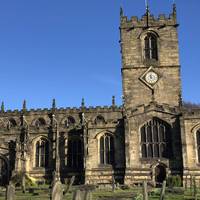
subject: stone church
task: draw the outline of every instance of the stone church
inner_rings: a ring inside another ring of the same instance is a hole
[[[200,180],[200,109],[189,109],[182,106],[180,68],[178,44],[176,7],[174,4],[172,12],[169,16],[161,15],[157,18],[152,15],[147,6],[146,13],[140,18],[134,16],[130,18],[124,16],[122,8],[120,14],[120,40],[122,60],[121,68],[123,91],[123,106],[116,106],[114,97],[110,106],[104,107],[85,107],[84,100],[79,108],[57,108],[54,99],[51,109],[27,110],[25,101],[22,110],[6,111],[2,103],[0,115],[0,185],[6,185],[16,173],[23,173],[37,181],[51,181],[55,171],[62,181],[75,175],[76,184],[110,184],[114,182],[121,184],[133,185],[140,184],[144,179],[154,184],[160,183],[170,175],[180,175],[185,185],[192,175]]]

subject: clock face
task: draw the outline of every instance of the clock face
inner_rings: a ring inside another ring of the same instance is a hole
[[[155,72],[151,71],[149,72],[145,75],[145,79],[147,83],[151,84],[155,84],[158,80],[158,76]]]

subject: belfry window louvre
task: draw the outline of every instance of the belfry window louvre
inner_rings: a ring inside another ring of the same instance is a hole
[[[110,164],[110,165],[114,164],[114,140],[113,136],[109,135],[111,134],[106,134],[102,136],[101,135],[100,142],[100,164]]]
[[[170,143],[170,129],[168,125],[164,122],[158,119],[154,118],[152,120],[148,122],[143,126],[142,126],[140,130],[141,136],[141,148],[142,158],[167,158],[171,155],[169,155],[170,147],[169,149]]]
[[[198,160],[199,164],[200,162],[200,129],[199,129],[196,134],[197,146]]]
[[[49,155],[49,143],[46,139],[42,139],[36,142],[35,153],[36,151],[35,156],[35,167],[48,167]]]
[[[144,40],[144,53],[145,59],[153,59],[158,60],[158,56],[157,43],[157,38],[154,34],[150,33],[148,33]]]

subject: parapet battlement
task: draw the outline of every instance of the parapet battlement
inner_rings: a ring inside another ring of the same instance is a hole
[[[121,24],[121,28],[134,28],[147,27],[145,26],[152,27],[152,26],[154,27],[158,26],[158,28],[161,26],[178,26],[177,21],[176,6],[177,5],[173,4],[173,9],[172,13],[167,16],[165,14],[161,14],[157,17],[156,17],[153,15],[151,15],[149,10],[147,7],[146,13],[140,18],[136,17],[138,16],[132,16],[129,20],[128,17],[124,15],[122,7],[120,13]]]
[[[86,107],[83,101],[82,104],[80,107],[65,107],[67,108],[59,107],[61,108],[56,107],[55,102],[55,100],[53,100],[52,107],[50,108],[46,108],[40,109],[42,108],[31,109],[27,109],[26,105],[26,101],[24,101],[23,106],[21,110],[20,109],[10,110],[6,110],[4,107],[4,103],[2,103],[0,111],[0,116],[3,115],[7,114],[10,115],[21,115],[22,113],[27,115],[34,114],[40,114],[59,113],[79,113],[83,112],[90,113],[98,112],[96,113],[105,112],[113,112],[113,111],[117,112],[121,112],[122,110],[122,106],[117,106],[115,103],[115,97],[113,97],[112,101],[112,105],[108,106],[90,106]]]

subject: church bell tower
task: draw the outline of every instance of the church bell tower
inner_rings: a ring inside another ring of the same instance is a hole
[[[134,108],[141,105],[147,105],[152,102],[156,102],[158,104],[166,104],[173,107],[181,106],[181,91],[180,70],[179,57],[177,28],[178,26],[176,16],[176,6],[173,4],[173,12],[169,15],[171,16],[159,15],[158,19],[151,15],[147,5],[146,12],[141,19],[134,16],[129,19],[124,15],[121,9],[121,21],[120,28],[121,38],[122,70],[124,104],[125,108]]]

